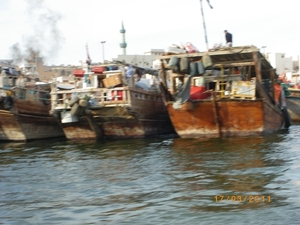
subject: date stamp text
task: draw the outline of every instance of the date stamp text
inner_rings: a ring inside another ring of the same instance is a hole
[[[252,203],[267,202],[265,203],[271,202],[271,196],[267,196],[261,195],[263,196],[255,195],[250,195],[246,196],[236,195],[238,196],[232,195],[225,196],[221,195],[217,195],[213,198],[215,198],[215,202],[230,202],[228,201],[235,202],[245,202]]]

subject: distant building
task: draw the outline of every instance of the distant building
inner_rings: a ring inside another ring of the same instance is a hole
[[[141,67],[153,68],[153,65],[154,61],[164,54],[164,49],[152,49],[148,52],[144,52],[146,53],[143,55],[119,55],[117,56],[119,57],[111,59],[114,61],[121,61],[125,63],[130,64]]]
[[[285,57],[285,54],[283,53],[268,53],[268,55],[267,56],[269,61],[274,68],[276,68],[276,73],[279,74],[283,73],[284,72],[297,72],[299,69],[299,57],[298,55],[298,60],[294,60],[294,62],[292,57]]]
[[[67,79],[67,76],[68,78],[70,74],[72,74],[75,69],[80,68],[77,66],[48,66],[44,65],[43,58],[41,57],[37,57],[33,56],[25,62],[20,64],[14,64],[14,60],[1,60],[0,58],[0,67],[4,68],[7,67],[13,68],[17,71],[26,76],[29,76],[37,78],[41,81],[49,81],[53,79],[53,77],[62,77]]]
[[[0,66],[3,67],[15,67],[15,65],[13,65],[13,60],[6,60],[2,59],[4,60],[0,60]]]
[[[74,69],[78,68],[74,66],[48,66],[44,65],[43,58],[41,57],[36,57],[23,64],[19,65],[19,68],[21,72],[25,75],[35,74],[40,77],[38,78],[43,81],[48,81],[52,80],[52,78],[56,76],[59,77],[67,77],[71,74],[73,74]]]
[[[297,60],[293,60],[293,67],[295,71],[299,73],[300,71],[299,72],[300,64],[300,55],[298,55],[297,58]]]

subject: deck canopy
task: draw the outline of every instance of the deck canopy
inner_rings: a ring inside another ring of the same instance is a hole
[[[269,79],[271,74],[274,70],[274,69],[269,62],[259,50],[256,46],[239,46],[237,47],[227,47],[216,49],[211,50],[204,52],[193,53],[177,54],[175,55],[173,54],[162,56],[159,59],[164,61],[165,60],[168,62],[171,57],[175,56],[179,58],[187,57],[193,60],[200,60],[206,54],[210,55],[213,65],[213,69],[219,69],[222,65],[224,69],[232,67],[246,67],[250,68],[251,72],[251,77],[256,77],[263,79]]]

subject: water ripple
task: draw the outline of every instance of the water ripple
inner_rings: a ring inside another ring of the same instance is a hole
[[[112,141],[67,141],[63,140],[37,141],[26,143],[0,143],[0,224],[152,224],[300,224],[300,159],[299,137],[300,126],[292,126],[289,130],[265,137],[214,139],[187,139],[159,137],[147,139]]]

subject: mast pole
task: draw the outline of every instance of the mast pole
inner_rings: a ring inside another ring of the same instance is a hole
[[[200,0],[201,11],[203,23],[204,32],[205,36],[205,39],[207,50],[209,49],[208,41],[207,36],[205,21],[203,9],[202,0]],[[210,4],[209,0],[207,0],[208,3],[211,9],[213,8]]]

